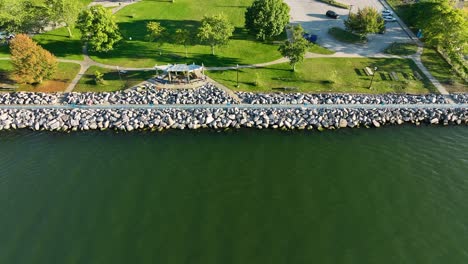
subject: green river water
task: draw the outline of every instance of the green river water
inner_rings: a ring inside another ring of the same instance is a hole
[[[0,264],[61,264],[82,263],[137,264],[142,263],[179,264],[252,264],[301,263],[452,264],[468,263],[468,127],[418,127],[406,126],[375,129],[348,129],[324,132],[288,132],[248,130],[222,132],[204,131],[172,131],[161,133],[129,133],[97,132],[68,134],[21,131],[0,133]]]

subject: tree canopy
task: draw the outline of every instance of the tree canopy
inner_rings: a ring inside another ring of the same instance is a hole
[[[200,28],[197,35],[201,43],[204,43],[211,46],[212,54],[213,56],[215,53],[215,47],[221,45],[226,45],[233,34],[234,30],[234,26],[228,21],[227,17],[223,13],[218,15],[210,16],[206,16],[202,19]]]
[[[288,58],[294,72],[296,68],[296,64],[302,62],[304,58],[304,56],[307,51],[309,47],[309,43],[303,36],[304,31],[302,27],[299,23],[298,25],[294,26],[292,32],[292,36],[291,40],[286,40],[279,48],[280,53],[284,56]]]
[[[30,38],[24,34],[19,34],[10,42],[11,61],[14,69],[13,74],[14,79],[19,83],[28,83],[32,84],[36,83],[40,83],[44,80],[51,78],[57,68],[57,60],[52,54],[38,45]]]
[[[348,19],[344,21],[346,29],[361,36],[362,39],[368,34],[381,32],[385,26],[384,21],[381,15],[375,8],[370,7],[366,7],[362,9],[358,9],[358,13],[351,13]]]
[[[468,53],[468,21],[462,10],[455,8],[451,0],[427,0],[414,4],[416,26],[422,30],[423,36],[426,43],[436,48],[446,54],[455,70],[466,79],[468,75],[468,69],[467,64],[464,58],[464,54]]]
[[[49,9],[45,0],[0,0],[0,27],[9,32],[23,33],[40,32],[49,22]]]
[[[245,15],[245,26],[251,34],[255,35],[257,39],[263,40],[272,38],[281,34],[284,30],[290,19],[289,13],[290,9],[288,5],[281,0],[255,0],[251,6],[247,8]]]
[[[80,12],[84,7],[83,3],[79,1],[75,0],[47,0],[50,13],[50,21],[57,23],[64,23],[67,28],[69,34],[69,38],[73,36],[71,29],[74,27],[77,20]]]
[[[88,43],[91,50],[99,52],[106,52],[112,50],[115,44],[122,39],[122,37],[119,31],[118,27],[110,10],[107,9],[100,5],[90,7],[90,8],[81,12],[76,25],[76,27],[80,30],[83,41]]]
[[[183,45],[185,49],[185,57],[187,57],[187,52],[188,54],[187,47],[187,46],[193,43],[193,37],[189,30],[185,29],[177,29],[174,35],[174,41],[176,44]]]

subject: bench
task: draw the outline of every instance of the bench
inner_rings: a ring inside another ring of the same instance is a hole
[[[373,76],[374,74],[373,70],[371,68],[367,67],[365,67],[364,70],[367,76]]]
[[[2,84],[0,84],[0,91],[4,91],[9,92],[15,91],[17,88],[17,86]]]
[[[420,76],[419,72],[415,71],[413,71],[413,74],[416,79],[421,80],[423,79],[421,75]]]
[[[399,79],[399,78],[396,72],[390,72],[390,74],[389,74],[392,80],[394,81],[398,81]]]

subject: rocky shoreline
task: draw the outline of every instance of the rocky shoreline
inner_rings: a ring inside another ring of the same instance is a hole
[[[283,105],[292,104],[314,104],[318,105],[337,104],[445,104],[449,103],[444,95],[434,94],[417,95],[395,94],[383,94],[379,95],[363,94],[322,94],[300,93],[263,93],[237,92],[233,93],[239,98],[234,98],[224,91],[209,83],[208,83],[196,89],[161,89],[157,88],[153,85],[147,85],[123,91],[94,93],[90,92],[84,93],[78,93],[74,92],[66,94],[60,93],[35,93],[27,92],[5,93],[0,93],[0,105],[25,105],[32,104],[36,105],[59,104],[88,105],[98,105],[119,104],[126,105],[131,104],[135,105],[150,104],[158,105],[179,104],[238,104],[238,103],[255,105],[260,104],[279,104]],[[452,95],[453,100],[457,103],[468,103],[468,94],[461,93]]]
[[[112,129],[122,131],[146,130],[183,129],[197,129],[201,128],[222,129],[234,128],[281,129],[289,130],[298,129],[318,130],[360,127],[379,127],[385,125],[399,125],[407,123],[418,125],[422,124],[445,125],[468,125],[468,109],[463,108],[439,109],[414,109],[410,108],[392,109],[291,109],[241,109],[237,108],[219,109],[214,108],[198,109],[184,109],[170,108],[168,109],[35,109],[0,109],[0,130],[23,129],[54,131],[79,131]]]

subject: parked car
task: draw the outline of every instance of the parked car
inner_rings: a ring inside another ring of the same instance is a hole
[[[303,36],[305,39],[312,43],[316,43],[316,42],[318,38],[318,36],[317,35],[313,35],[308,33],[304,33]]]
[[[16,36],[13,34],[4,32],[0,32],[0,41],[7,41],[7,42],[13,39]]]
[[[339,16],[336,12],[329,10],[326,12],[326,16],[336,19],[340,18],[339,17]]]
[[[397,20],[392,16],[383,16],[384,21],[387,22],[394,22]]]
[[[385,16],[392,16],[393,14],[393,12],[387,9],[385,9],[382,11],[382,15]]]

